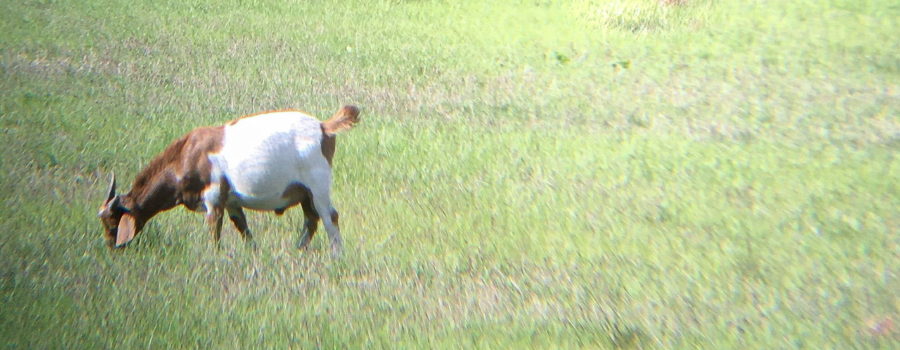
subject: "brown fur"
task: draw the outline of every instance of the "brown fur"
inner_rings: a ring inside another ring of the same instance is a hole
[[[330,135],[323,130],[321,142],[321,150],[329,165],[329,166],[333,166],[333,158],[335,153],[336,147],[336,135]]]
[[[221,149],[224,126],[197,128],[171,144],[160,154],[152,160],[148,166],[138,174],[129,193],[122,196],[122,206],[128,209],[134,220],[134,234],[140,231],[145,222],[157,214],[181,204],[192,210],[197,210],[201,204],[201,192],[209,184],[212,165],[207,156]]]
[[[312,195],[308,188],[304,185],[299,183],[293,183],[284,190],[282,197],[288,200],[288,204],[283,208],[275,210],[276,215],[282,215],[286,209],[290,208],[298,204],[307,202],[311,203]],[[306,206],[304,206],[304,211],[307,211]]]
[[[274,211],[276,215],[282,215],[286,209],[300,204],[305,216],[304,230],[307,234],[305,236],[307,244],[316,232],[318,222],[320,218],[314,207],[312,199],[312,195],[308,188],[302,184],[298,183],[294,183],[289,186],[285,190],[282,197],[289,200],[289,204],[285,208],[281,208]],[[333,222],[337,225],[337,211],[332,213]]]
[[[350,105],[346,105],[340,109],[330,118],[322,123],[323,132],[329,135],[333,135],[345,130],[352,128],[358,121],[359,110],[357,107]]]
[[[347,105],[338,110],[333,116],[321,124],[322,132],[321,148],[323,155],[328,162],[329,166],[333,166],[333,159],[336,148],[336,134],[342,131],[352,128],[359,120],[359,111],[357,107],[351,105]]]

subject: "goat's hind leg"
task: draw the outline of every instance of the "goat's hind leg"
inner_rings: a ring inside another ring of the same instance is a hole
[[[316,214],[322,221],[330,241],[332,256],[337,257],[342,256],[343,244],[339,228],[337,225],[337,213],[332,206],[330,198],[330,190],[331,176],[330,172],[315,174],[309,178],[308,188],[310,190],[312,206]],[[311,234],[307,237],[311,239]],[[314,230],[309,231],[314,233]],[[306,210],[306,204],[304,209]]]
[[[329,196],[327,191],[323,193],[314,193],[313,198],[316,210],[319,213],[328,213],[328,215],[319,215],[322,221],[330,240],[332,253],[333,257],[338,257],[342,255],[343,247],[343,243],[337,221],[338,215],[337,211],[332,207]]]
[[[319,216],[314,207],[310,196],[307,196],[301,203],[305,218],[304,225],[302,229],[300,239],[297,247],[302,250],[307,248],[310,242],[317,230]]]
[[[235,226],[241,235],[243,240],[248,246],[252,248],[256,248],[256,243],[254,242],[252,234],[248,227],[245,215],[241,207],[226,207],[229,217],[231,221]]]

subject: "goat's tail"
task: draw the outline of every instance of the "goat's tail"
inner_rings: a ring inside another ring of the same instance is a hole
[[[359,110],[356,106],[350,105],[346,105],[340,109],[330,118],[322,123],[322,127],[325,133],[329,135],[333,135],[345,130],[351,129],[359,120]]]

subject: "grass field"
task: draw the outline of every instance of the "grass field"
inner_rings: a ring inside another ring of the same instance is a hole
[[[770,1],[655,0],[493,1],[85,1],[3,1],[0,22],[0,346],[10,348],[606,348],[808,349],[900,348],[900,79],[900,5],[892,0]],[[135,174],[168,143],[194,127],[220,124],[242,115],[270,109],[299,108],[324,118],[348,102],[361,106],[362,124],[339,137],[333,189],[346,247],[343,259],[331,259],[323,230],[305,254],[294,249],[303,217],[298,209],[276,218],[272,213],[247,213],[259,249],[246,249],[234,228],[227,224],[221,252],[214,249],[201,216],[179,208],[156,217],[127,250],[107,250],[96,214],[112,171],[126,190]]]

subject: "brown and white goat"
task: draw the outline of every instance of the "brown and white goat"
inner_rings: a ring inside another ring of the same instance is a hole
[[[329,236],[332,252],[337,256],[343,248],[338,223],[338,214],[331,204],[332,161],[335,150],[337,133],[353,127],[358,121],[359,110],[354,106],[344,106],[329,119],[322,122],[300,111],[291,110],[268,112],[244,117],[221,126],[196,128],[171,144],[137,175],[129,193],[116,195],[116,182],[114,174],[107,195],[98,215],[104,227],[106,239],[111,247],[124,247],[139,233],[148,220],[160,212],[182,205],[191,210],[204,212],[215,244],[219,246],[223,218],[225,211],[246,242],[252,243],[243,208],[275,212],[279,216],[288,208],[301,204],[306,219],[298,245],[301,249],[306,247],[316,231],[320,217]]]

